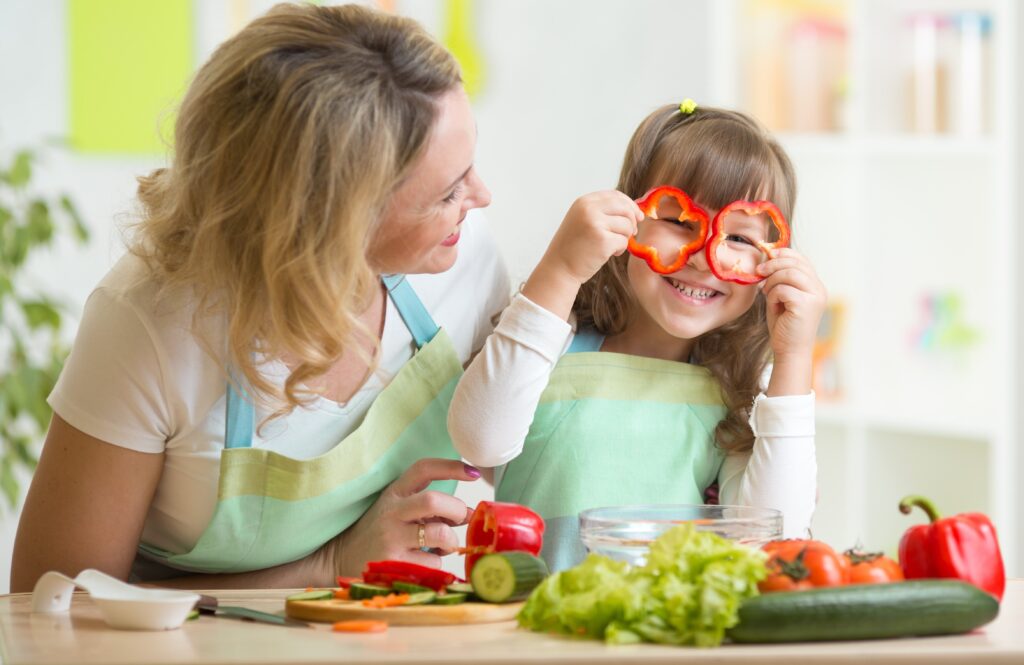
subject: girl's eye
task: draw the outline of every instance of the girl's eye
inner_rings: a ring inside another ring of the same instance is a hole
[[[442,201],[446,204],[452,203],[458,198],[462,190],[461,185],[455,187],[450,194],[445,197]]]
[[[754,244],[751,240],[744,236],[732,234],[726,236],[727,241],[733,242],[737,242],[750,245]]]

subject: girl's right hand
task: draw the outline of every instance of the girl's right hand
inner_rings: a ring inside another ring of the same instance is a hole
[[[325,546],[328,551],[325,559],[333,569],[328,576],[360,576],[367,561],[386,560],[402,560],[440,569],[441,563],[439,554],[450,554],[460,546],[452,527],[465,524],[473,512],[461,500],[441,492],[425,490],[435,480],[473,481],[480,477],[479,470],[458,460],[429,458],[417,461],[381,493],[377,500],[356,523]],[[427,552],[420,549],[420,525],[424,525],[422,546],[435,551]]]
[[[637,225],[645,216],[635,202],[623,193],[616,191],[601,191],[582,196],[573,203],[540,262],[523,287],[522,294],[534,303],[567,320],[573,303],[582,284],[588,280],[613,256],[620,255],[626,250],[629,238],[636,233]]]
[[[620,255],[626,250],[629,237],[636,233],[638,224],[645,216],[636,203],[622,192],[610,190],[590,193],[580,197],[573,203],[552,240],[541,264],[552,270],[559,270],[566,276],[581,285],[592,277],[610,257]]]

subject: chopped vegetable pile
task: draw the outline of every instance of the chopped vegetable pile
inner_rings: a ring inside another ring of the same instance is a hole
[[[716,646],[722,642],[726,629],[736,624],[740,602],[757,594],[757,584],[766,574],[764,553],[735,543],[712,533],[696,531],[691,525],[681,525],[666,532],[652,544],[648,560],[644,566],[636,567],[593,553],[580,565],[548,577],[534,590],[518,617],[520,625],[534,630],[600,638],[612,645],[645,641],[679,645]]]

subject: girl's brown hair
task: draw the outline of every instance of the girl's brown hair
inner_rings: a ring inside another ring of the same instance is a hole
[[[185,287],[198,298],[196,317],[214,312],[225,317],[227,337],[226,358],[257,396],[276,404],[280,416],[312,398],[299,388],[306,380],[322,375],[341,355],[361,327],[357,319],[380,284],[365,255],[388,196],[424,150],[438,111],[438,98],[461,83],[458,67],[452,56],[414,21],[355,5],[334,7],[282,4],[255,20],[218,48],[196,75],[177,114],[172,165],[138,180],[143,215],[130,250],[143,258],[163,287]],[[261,375],[256,364],[267,357],[288,358],[293,367],[282,390]]]
[[[791,220],[796,197],[796,178],[791,162],[780,146],[760,124],[741,112],[700,106],[691,114],[681,113],[677,105],[667,105],[651,113],[635,131],[628,146],[617,188],[635,200],[652,187],[664,184],[677,186],[705,206],[718,210],[736,199],[771,199],[780,209],[787,220]],[[728,413],[718,426],[715,435],[718,445],[729,453],[750,450],[755,439],[748,423],[749,407],[760,389],[760,380],[770,355],[764,295],[759,292],[752,307],[741,317],[697,339],[690,361],[708,368],[719,382]],[[610,335],[622,332],[630,322],[635,301],[628,283],[626,268],[628,253],[608,261],[581,289],[573,307],[579,325]]]

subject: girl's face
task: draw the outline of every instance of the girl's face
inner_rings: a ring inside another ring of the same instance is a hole
[[[710,270],[703,249],[691,256],[681,270],[668,275],[661,275],[651,270],[645,261],[630,254],[627,265],[627,275],[638,306],[639,327],[662,332],[675,339],[692,341],[704,334],[735,320],[747,312],[754,302],[759,290],[758,284],[744,285],[718,280]],[[640,225],[639,241],[656,247],[677,248],[697,235],[696,224],[673,221],[679,210],[659,209],[658,216],[662,221],[643,220]],[[697,202],[713,220],[718,211]],[[674,256],[662,249],[662,260],[669,264]],[[693,343],[680,346],[684,356],[688,356]]]
[[[408,177],[396,190],[389,202],[380,225],[371,242],[368,256],[371,266],[382,273],[441,273],[451,268],[457,258],[460,227],[469,210],[488,206],[492,196],[477,174],[473,164],[476,141],[476,128],[467,96],[460,85],[440,98],[438,115],[423,154],[413,166]]]

